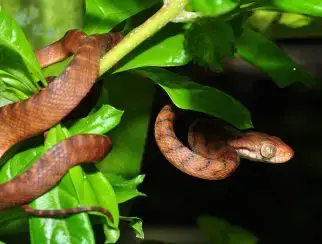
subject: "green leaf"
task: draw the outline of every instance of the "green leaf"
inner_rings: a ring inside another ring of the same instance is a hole
[[[123,59],[117,66],[115,72],[123,71],[140,67],[151,66],[178,66],[187,64],[191,59],[185,49],[184,44],[184,38],[183,29],[181,25],[177,24],[169,24],[155,35],[141,44],[134,50]]]
[[[60,123],[53,128],[49,130],[46,136],[46,138],[44,146],[44,151],[46,151],[48,150],[61,141],[67,138],[68,136],[65,134],[64,129],[61,125]]]
[[[113,187],[116,197],[117,201],[119,204],[127,201],[135,197],[140,196],[146,196],[145,194],[140,192],[137,190],[137,186],[143,182],[145,176],[143,175],[139,175],[134,178],[130,180],[128,180],[120,176],[113,174],[105,174],[109,181]]]
[[[154,84],[148,80],[134,74],[124,72],[118,74],[106,77],[104,81],[103,86],[106,90],[111,91],[108,95],[108,101],[112,106],[125,111],[121,121],[118,126],[108,133],[113,142],[113,149],[110,153],[107,158],[96,166],[104,173],[111,173],[120,175],[126,178],[131,178],[138,175],[140,171],[147,131],[149,123],[152,103],[155,89]]]
[[[88,172],[86,173],[88,181],[95,194],[95,197],[99,205],[106,208],[112,215],[113,217],[113,221],[114,221],[111,225],[115,228],[117,228],[119,223],[119,213],[118,206],[115,194],[113,188],[107,179],[103,174],[96,170],[91,170],[94,172]]]
[[[249,29],[250,28],[245,28],[243,33],[240,37],[236,42],[237,56],[249,62],[261,70],[269,75],[279,87],[285,87],[295,82],[301,82],[307,85],[311,85],[315,83],[313,76],[306,70],[304,68],[297,64],[284,52],[275,44],[271,41],[266,38],[261,34]]]
[[[320,17],[322,16],[322,2],[319,0],[308,0],[304,1],[298,0],[273,0],[272,2],[278,7],[285,11],[298,13],[310,15]]]
[[[126,19],[138,13],[143,10],[148,8],[152,6],[158,2],[157,0],[144,0],[140,1],[134,0],[124,0],[120,1],[112,0],[86,0],[86,9],[85,24],[84,31],[88,34],[100,33],[104,33],[109,31],[116,25]]]
[[[252,14],[247,20],[247,24],[253,27],[260,32],[264,32],[271,27],[272,24],[276,21],[277,21],[280,16],[280,13],[276,11],[262,10],[257,10],[252,13]],[[242,28],[242,24],[244,23],[238,22],[237,21],[238,28]],[[234,20],[235,19],[231,20],[234,21]]]
[[[223,58],[228,57],[232,57],[234,54],[234,34],[232,29],[229,24],[225,22],[220,20],[210,19],[203,19],[203,20],[193,23],[191,27],[186,34],[186,47],[188,51],[198,63],[203,66],[209,66],[213,71],[218,72],[222,72],[223,70],[222,62]]]
[[[88,214],[100,215],[105,218],[100,220],[103,226],[106,237],[107,243],[114,243],[118,240],[119,236],[119,231],[118,227],[119,221],[119,215],[118,206],[114,190],[109,182],[94,166],[90,165],[85,165],[82,167],[75,167],[70,170],[69,174],[73,182],[76,191],[80,206],[100,206],[106,209],[110,212],[113,217],[113,222],[106,218],[106,216],[101,213],[97,212],[92,212]],[[80,172],[84,177],[79,177]],[[84,168],[85,172],[81,169]]]
[[[0,97],[3,97],[15,102],[18,101],[28,98],[28,96],[24,93],[29,93],[28,92],[25,88],[26,88],[23,84],[23,83],[17,81],[17,80],[14,76],[7,72],[3,70],[0,70]]]
[[[216,217],[210,216],[200,216],[197,220],[197,224],[200,230],[211,243],[215,244],[219,243],[224,244],[254,244],[258,243],[258,238],[248,231],[237,226],[233,226],[228,222],[222,219]]]
[[[42,74],[41,69],[32,49],[22,30],[18,24],[12,19],[2,7],[0,7],[0,29],[1,37],[0,35],[1,57],[0,62],[1,68],[12,75],[12,76],[17,78],[18,82],[22,82],[26,89],[30,92],[34,92],[38,91],[38,87],[36,81],[41,80],[45,84],[47,84]]]
[[[239,1],[233,0],[191,0],[191,5],[193,10],[202,13],[203,15],[216,16],[221,15],[233,10],[234,9],[239,5]]]
[[[115,108],[109,105],[103,105],[100,109],[92,114],[91,114],[84,118],[77,121],[69,130],[72,135],[86,133],[103,134],[112,129],[119,124],[120,121],[123,114],[123,111],[115,109]]]
[[[310,25],[313,21],[314,19],[310,17],[298,14],[292,13],[283,13],[279,21],[280,24],[283,24],[292,28],[298,28]]]
[[[128,221],[129,223],[129,224],[136,234],[136,237],[140,239],[144,239],[144,234],[143,229],[142,227],[143,223],[141,219],[136,217],[123,217],[123,215],[120,219],[124,221]]]
[[[190,80],[190,79],[161,68],[151,68],[138,69],[138,73],[151,79],[165,90],[175,105],[182,109],[188,109],[209,114],[224,120],[241,129],[246,129],[252,127],[252,125],[249,111],[238,101],[232,97],[214,88],[200,85]]]

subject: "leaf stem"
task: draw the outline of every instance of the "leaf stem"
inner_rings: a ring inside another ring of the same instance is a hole
[[[100,70],[99,74],[101,75],[107,71],[121,59],[131,51],[145,40],[150,37],[172,20],[183,11],[189,0],[169,0],[164,2],[164,4],[161,9],[148,19],[141,25],[128,34],[122,41],[102,57],[100,64]]]

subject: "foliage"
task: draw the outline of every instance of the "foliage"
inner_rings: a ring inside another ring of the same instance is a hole
[[[103,57],[101,64],[101,74],[105,73],[100,84],[100,97],[90,113],[84,118],[57,125],[51,129],[43,145],[41,139],[34,146],[24,143],[11,151],[10,157],[0,170],[0,181],[4,182],[14,177],[25,170],[47,150],[62,139],[80,133],[110,134],[115,145],[112,152],[95,167],[74,167],[55,188],[31,203],[34,208],[52,209],[88,205],[99,205],[110,210],[115,220],[113,223],[97,213],[92,213],[100,216],[99,222],[103,227],[107,243],[116,243],[120,234],[118,229],[120,220],[128,222],[139,238],[143,238],[142,221],[135,217],[120,217],[118,205],[135,197],[145,195],[136,189],[145,177],[139,174],[155,84],[159,85],[179,108],[202,112],[223,119],[243,130],[252,127],[250,112],[238,101],[229,95],[216,89],[201,85],[164,67],[183,66],[192,62],[217,72],[223,72],[223,60],[228,57],[238,57],[250,63],[269,75],[279,87],[284,87],[296,82],[312,85],[315,79],[309,72],[297,64],[271,40],[253,26],[250,20],[261,11],[269,10],[270,13],[293,12],[298,16],[322,16],[321,1],[313,0],[302,1],[280,0],[276,1],[228,0],[166,0],[164,7],[151,18],[152,14],[164,4],[160,1],[114,0],[85,0],[86,5],[83,28],[89,34],[116,30],[128,35],[124,41]],[[25,99],[40,90],[39,81],[45,84],[44,76],[60,73],[69,61],[55,65],[43,72],[38,64],[32,47],[18,23],[1,6],[0,13],[0,105]],[[41,218],[28,218],[31,242],[35,243],[68,241],[70,243],[96,243],[89,214],[83,213],[63,219]],[[12,234],[17,231],[13,226],[18,223],[25,224],[26,216],[17,209],[1,212],[1,234]],[[210,221],[223,228],[225,232],[237,231],[216,219],[200,219],[200,225]],[[281,24],[287,24],[295,19],[284,18]],[[180,18],[174,19],[186,5],[186,12],[182,12]],[[307,18],[301,25],[311,25]],[[292,22],[288,28],[299,26]],[[273,19],[276,15],[268,15]]]

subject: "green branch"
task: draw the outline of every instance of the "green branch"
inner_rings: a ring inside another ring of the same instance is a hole
[[[151,17],[138,27],[131,32],[117,45],[106,54],[102,58],[100,64],[100,76],[107,71],[121,59],[141,43],[150,37],[172,20],[183,11],[189,0],[169,0],[164,3],[162,8]]]

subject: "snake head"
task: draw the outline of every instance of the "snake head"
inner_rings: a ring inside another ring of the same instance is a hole
[[[233,144],[238,153],[241,157],[249,159],[253,161],[259,161],[271,163],[284,163],[290,160],[294,155],[293,149],[280,139],[280,138],[263,133],[257,132],[248,132],[239,137]]]
[[[273,163],[283,163],[289,161],[294,156],[294,152],[292,148],[290,147],[278,137],[274,137],[270,136],[269,140],[266,140],[262,141],[260,151],[261,156],[263,161]]]

